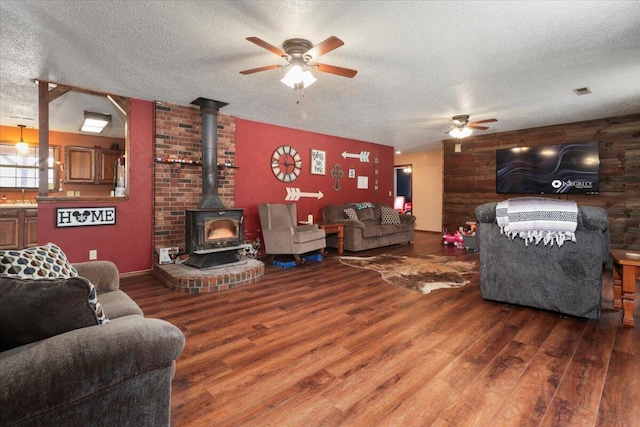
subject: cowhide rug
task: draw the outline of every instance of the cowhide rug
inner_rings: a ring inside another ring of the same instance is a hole
[[[374,270],[379,272],[384,280],[394,285],[420,291],[425,295],[435,289],[444,288],[460,288],[470,281],[463,278],[462,274],[474,273],[473,268],[476,262],[456,261],[456,257],[426,255],[420,256],[397,256],[385,254],[380,256],[366,257],[355,257],[345,256],[339,257],[340,262],[346,265],[354,267]]]

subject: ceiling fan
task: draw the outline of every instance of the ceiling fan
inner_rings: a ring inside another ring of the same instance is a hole
[[[296,38],[285,40],[283,44],[283,49],[280,49],[268,43],[257,37],[248,37],[247,40],[285,59],[288,63],[285,65],[274,64],[242,71],[239,72],[244,75],[281,68],[292,67],[291,69],[281,81],[285,84],[294,89],[303,89],[313,84],[316,80],[307,68],[310,68],[318,71],[351,78],[358,74],[356,70],[315,62],[319,57],[343,45],[345,43],[334,35],[314,46],[307,39]]]
[[[452,117],[453,126],[452,129],[446,132],[453,137],[460,139],[468,136],[472,133],[474,129],[481,130],[485,130],[490,129],[486,126],[478,126],[481,124],[495,122],[498,120],[494,118],[484,120],[476,121],[469,123],[469,115],[457,115]]]

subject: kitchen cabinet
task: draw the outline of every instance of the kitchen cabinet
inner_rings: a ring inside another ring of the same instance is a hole
[[[118,150],[105,150],[97,148],[70,146],[65,147],[65,183],[72,183],[113,184],[115,171],[115,164],[117,159],[121,157],[124,153]]]
[[[38,245],[37,236],[37,209],[27,208],[6,208],[2,207],[0,210],[0,249],[21,249],[27,247]]]
[[[95,149],[86,147],[77,147],[67,146],[65,149],[65,183],[93,183],[95,180]]]
[[[24,209],[24,221],[23,242],[25,247],[30,247],[38,245],[38,213],[37,209]]]
[[[98,159],[97,164],[98,168],[97,173],[97,178],[99,183],[104,184],[113,184],[115,176],[115,168],[116,162],[123,154],[123,152],[114,150],[97,150]]]
[[[0,209],[0,249],[16,249],[19,245],[19,219],[18,215],[19,211],[18,209]]]

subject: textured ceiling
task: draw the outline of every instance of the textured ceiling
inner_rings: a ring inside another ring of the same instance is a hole
[[[449,128],[451,115],[470,114],[472,120],[498,118],[485,133],[501,132],[640,112],[640,1],[535,1],[463,1],[457,2],[409,1],[12,1],[1,0],[0,5],[0,124],[37,126],[37,91],[32,79],[40,79],[147,100],[157,100],[186,105],[200,96],[230,103],[221,111],[241,118],[383,144],[409,152],[436,149]],[[318,81],[301,96],[278,81],[286,71],[281,69],[243,76],[238,71],[270,64],[285,64],[284,60],[244,39],[254,35],[280,48],[285,39],[303,37],[316,44],[333,35],[343,40],[345,45],[321,57],[320,62],[359,70],[353,79],[315,72]],[[51,129],[76,131],[85,101],[66,96],[52,102]],[[588,86],[594,93],[578,97],[571,89]]]

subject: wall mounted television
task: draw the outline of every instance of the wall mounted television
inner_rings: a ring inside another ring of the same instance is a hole
[[[521,147],[496,150],[496,193],[503,194],[599,194],[599,141],[594,141],[541,146]]]

